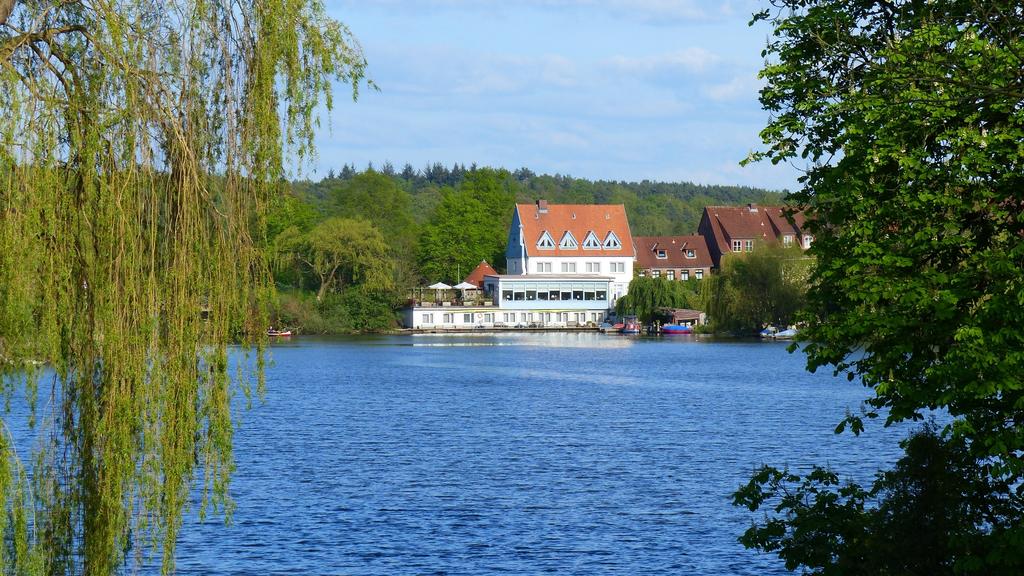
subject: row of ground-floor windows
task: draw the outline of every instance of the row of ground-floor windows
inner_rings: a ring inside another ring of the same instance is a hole
[[[457,316],[461,318],[461,323],[470,324],[474,322],[474,313],[445,313],[440,315],[443,324],[455,324]],[[482,323],[493,323],[495,320],[495,313],[482,313],[481,320]],[[435,313],[424,313],[422,317],[424,324],[433,324],[435,320]]]
[[[493,324],[498,319],[506,324],[549,323],[567,323],[574,322],[581,325],[590,322],[597,323],[603,321],[603,314],[598,312],[506,312],[501,314],[493,313],[477,313],[478,317],[475,321],[473,313],[445,313],[441,314],[429,313],[422,313],[422,324],[431,325],[435,323],[435,318],[439,315],[442,324],[453,324],[457,323],[466,324]]]
[[[552,290],[502,290],[502,299],[508,301],[532,301],[536,300],[549,301],[607,301],[607,290],[572,290],[568,291]]]
[[[502,318],[505,323],[528,323],[539,322],[548,323],[557,322],[564,323],[575,322],[579,324],[585,324],[588,320],[588,315],[590,322],[598,323],[603,319],[601,313],[595,312],[540,312],[536,313],[530,312],[507,312],[502,314]]]
[[[686,281],[690,279],[691,275],[691,270],[683,269],[679,271],[678,278],[682,281]],[[704,269],[697,269],[693,271],[693,277],[698,280],[704,279]],[[665,277],[669,280],[676,280],[676,270],[670,269],[665,272]],[[654,269],[649,272],[651,277],[657,278],[662,276],[662,270]],[[640,271],[641,276],[647,276],[647,270]]]

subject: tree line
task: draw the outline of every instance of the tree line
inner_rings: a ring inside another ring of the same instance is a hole
[[[378,168],[371,165],[360,171],[347,164],[320,180],[291,182],[287,193],[274,200],[267,217],[265,242],[279,290],[275,321],[313,332],[343,332],[387,329],[395,325],[395,312],[411,288],[435,282],[458,283],[484,259],[499,271],[505,268],[504,254],[514,203],[530,203],[542,198],[552,203],[615,203],[625,205],[632,232],[638,235],[686,234],[695,231],[704,206],[713,204],[780,203],[784,192],[737,186],[713,186],[685,183],[595,181],[560,175],[538,175],[524,167],[514,171],[478,166],[430,164],[419,170],[407,164],[399,171],[386,162]]]

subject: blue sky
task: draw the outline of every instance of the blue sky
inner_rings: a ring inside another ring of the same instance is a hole
[[[752,165],[742,168],[737,163],[759,145],[758,133],[768,117],[757,104],[758,78],[768,27],[746,25],[761,3],[753,0],[327,0],[328,12],[349,26],[362,45],[379,92],[364,91],[356,104],[345,98],[345,88],[339,85],[335,108],[318,139],[320,152],[317,168],[320,174],[349,162],[361,167],[390,160],[398,169],[407,161],[418,169],[431,162],[476,164],[514,169],[525,166],[539,173],[558,173],[595,179],[685,181],[795,189],[798,172],[793,166]]]

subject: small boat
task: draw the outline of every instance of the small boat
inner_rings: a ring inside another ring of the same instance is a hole
[[[666,324],[661,327],[662,333],[667,335],[682,334],[692,334],[693,331],[691,326],[684,325]]]
[[[266,332],[268,337],[288,337],[292,336],[292,330],[280,330],[270,329]]]
[[[603,333],[605,333],[616,330],[615,326],[612,324],[607,322],[603,322],[598,326],[598,330]]]
[[[778,339],[793,339],[797,334],[797,330],[792,328],[780,331],[779,331],[774,334],[773,338]]]
[[[793,328],[786,329],[781,331],[771,325],[769,327],[761,331],[759,335],[763,338],[778,339],[793,339],[797,334],[797,330]]]
[[[640,325],[636,318],[630,318],[626,319],[623,325],[619,330],[620,333],[625,334],[640,334]]]

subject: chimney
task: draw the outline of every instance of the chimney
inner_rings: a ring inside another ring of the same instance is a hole
[[[547,201],[543,199],[540,199],[536,201],[537,210],[538,214],[544,214],[548,213],[548,205]]]

